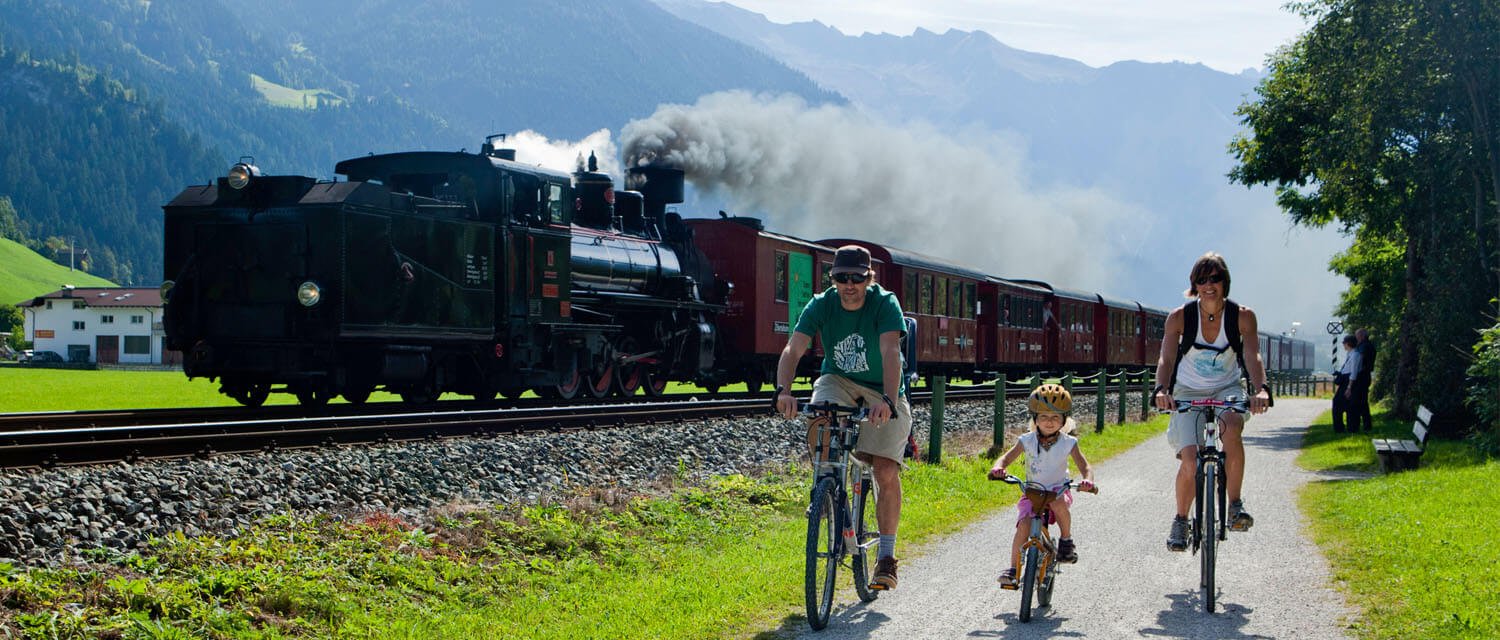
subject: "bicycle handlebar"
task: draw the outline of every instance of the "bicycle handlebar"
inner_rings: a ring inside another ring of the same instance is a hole
[[[846,417],[853,421],[857,422],[865,420],[869,417],[870,411],[868,407],[864,406],[863,399],[858,399],[858,406],[845,406],[830,401],[816,402],[798,402],[798,415],[806,417],[814,417],[820,415],[825,415],[833,418]],[[773,398],[772,407],[775,411],[775,398]]]
[[[1249,413],[1250,409],[1247,401],[1234,396],[1229,396],[1224,400],[1211,399],[1189,400],[1175,400],[1176,410],[1158,410],[1158,413],[1185,413],[1192,410],[1203,411],[1210,408],[1217,409],[1225,409],[1239,413]]]
[[[1029,482],[1009,474],[1005,474],[999,477],[989,476],[989,479],[993,481],[1001,481],[1006,483],[1036,490],[1047,491],[1054,491],[1038,483]],[[1065,482],[1061,484],[1055,493],[1061,493],[1071,488],[1078,487],[1079,490],[1097,494],[1099,492],[1098,485],[1093,483],[1086,489],[1081,486],[1081,482],[1076,484],[1072,478],[1068,478]]]

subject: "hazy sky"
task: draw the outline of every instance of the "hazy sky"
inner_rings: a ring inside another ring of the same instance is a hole
[[[1262,68],[1267,55],[1303,30],[1303,19],[1282,8],[1285,0],[729,0],[731,4],[765,15],[772,21],[782,23],[818,20],[853,36],[867,31],[909,35],[917,26],[940,33],[950,28],[986,31],[1008,46],[1076,59],[1096,67],[1122,60],[1199,62],[1222,71],[1237,73],[1249,67]]]

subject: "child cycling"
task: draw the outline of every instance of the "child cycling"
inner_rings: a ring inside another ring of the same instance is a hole
[[[1078,439],[1070,434],[1076,431],[1076,424],[1069,415],[1072,407],[1071,393],[1059,384],[1042,384],[1030,394],[1027,401],[1031,420],[1031,429],[996,461],[989,473],[991,478],[1003,478],[1006,474],[1005,470],[1019,455],[1026,455],[1027,482],[1039,483],[1050,488],[1061,486],[1068,477],[1068,458],[1072,458],[1083,477],[1079,490],[1090,490],[1094,483],[1092,469],[1078,446]],[[1031,502],[1024,495],[1018,503],[1018,516],[1012,548],[1011,566],[998,577],[1002,588],[1012,590],[1018,589],[1017,568],[1020,564],[1022,546],[1030,532],[1030,519],[1033,515]],[[1070,490],[1051,502],[1050,510],[1061,531],[1057,553],[1059,562],[1074,563],[1078,560],[1075,544],[1071,537],[1071,516],[1069,508],[1073,500]]]

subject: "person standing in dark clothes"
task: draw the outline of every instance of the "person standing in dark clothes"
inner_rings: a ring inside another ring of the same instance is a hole
[[[1346,431],[1345,416],[1350,410],[1350,402],[1352,395],[1352,379],[1358,372],[1361,366],[1361,353],[1357,348],[1357,339],[1352,335],[1347,335],[1341,340],[1346,352],[1346,357],[1341,368],[1334,376],[1336,387],[1332,403],[1332,413],[1333,429],[1335,433],[1342,433]],[[1351,422],[1348,426],[1348,430],[1352,431],[1356,425]]]
[[[1372,432],[1372,420],[1369,405],[1369,392],[1371,385],[1375,355],[1375,346],[1369,341],[1367,329],[1361,328],[1355,332],[1357,343],[1356,350],[1359,354],[1360,364],[1350,385],[1349,426],[1351,431]]]

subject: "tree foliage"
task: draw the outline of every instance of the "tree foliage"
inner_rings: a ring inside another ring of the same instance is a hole
[[[1239,112],[1248,130],[1230,146],[1239,163],[1229,177],[1246,185],[1275,185],[1278,203],[1296,223],[1313,226],[1336,224],[1355,238],[1350,249],[1332,259],[1331,268],[1352,281],[1338,308],[1349,324],[1368,327],[1379,344],[1377,392],[1391,396],[1398,411],[1408,413],[1420,402],[1443,415],[1460,415],[1464,406],[1462,380],[1478,329],[1487,325],[1494,310],[1489,302],[1500,285],[1496,270],[1500,237],[1500,133],[1493,118],[1500,116],[1500,4],[1479,0],[1316,0],[1294,5],[1311,26],[1300,38],[1272,56],[1267,77]]]

